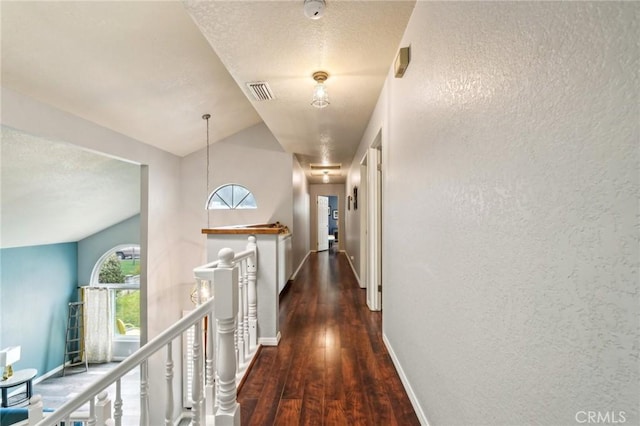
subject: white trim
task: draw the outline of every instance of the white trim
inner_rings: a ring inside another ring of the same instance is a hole
[[[102,265],[106,260],[110,256],[120,249],[123,248],[136,246],[140,249],[140,243],[130,243],[128,244],[119,244],[104,253],[97,261],[94,265],[91,275],[90,279],[89,286],[102,286],[99,282],[99,273]],[[139,254],[142,256],[142,253]]]
[[[259,338],[258,344],[264,346],[278,346],[279,342],[281,338],[281,334],[278,330],[277,336],[275,337],[271,337]]]
[[[290,280],[294,280],[302,267],[311,253],[313,251],[309,251],[305,256],[293,274],[291,275]]]
[[[348,254],[346,250],[341,250],[345,255],[346,256],[350,266],[358,283],[360,288],[364,288],[361,283],[360,278],[358,275],[349,255]]]
[[[34,385],[39,383],[45,380],[50,377],[54,376],[62,370],[64,366],[63,365],[59,365],[59,366],[36,378],[32,382]],[[72,362],[67,360],[66,364],[70,364]]]
[[[382,337],[385,345],[405,389],[420,423],[424,426],[430,426],[427,417],[419,403],[417,396],[416,396],[404,371],[384,332],[383,331]]]

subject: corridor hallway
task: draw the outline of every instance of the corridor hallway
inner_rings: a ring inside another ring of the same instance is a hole
[[[420,425],[382,340],[380,312],[371,312],[366,306],[365,291],[359,287],[344,253],[334,253],[330,251],[311,254],[280,301],[280,326],[282,337],[278,347],[263,347],[238,395],[243,425],[296,425],[300,424],[329,425]]]

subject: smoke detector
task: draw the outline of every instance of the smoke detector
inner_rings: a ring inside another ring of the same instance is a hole
[[[326,4],[324,0],[304,0],[304,13],[307,18],[315,20],[320,19],[323,15]]]

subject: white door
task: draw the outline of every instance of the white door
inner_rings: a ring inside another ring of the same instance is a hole
[[[367,264],[368,268],[367,279],[367,303],[370,309],[376,311],[381,310],[382,267],[381,242],[381,175],[380,151],[374,148],[370,148],[367,154],[367,246]]]
[[[329,202],[327,196],[317,196],[317,222],[318,226],[317,239],[317,251],[323,251],[328,250],[329,246],[329,242],[328,238],[329,232],[328,225],[329,227],[329,222],[328,218],[329,212]]]

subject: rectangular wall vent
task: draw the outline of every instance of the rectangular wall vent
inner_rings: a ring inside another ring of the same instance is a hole
[[[252,94],[255,100],[260,101],[272,100],[275,99],[269,86],[267,82],[262,82],[256,81],[258,82],[250,82],[246,83],[250,93]]]
[[[309,165],[311,170],[340,170],[341,168],[341,164],[337,163],[327,164],[313,163]]]

